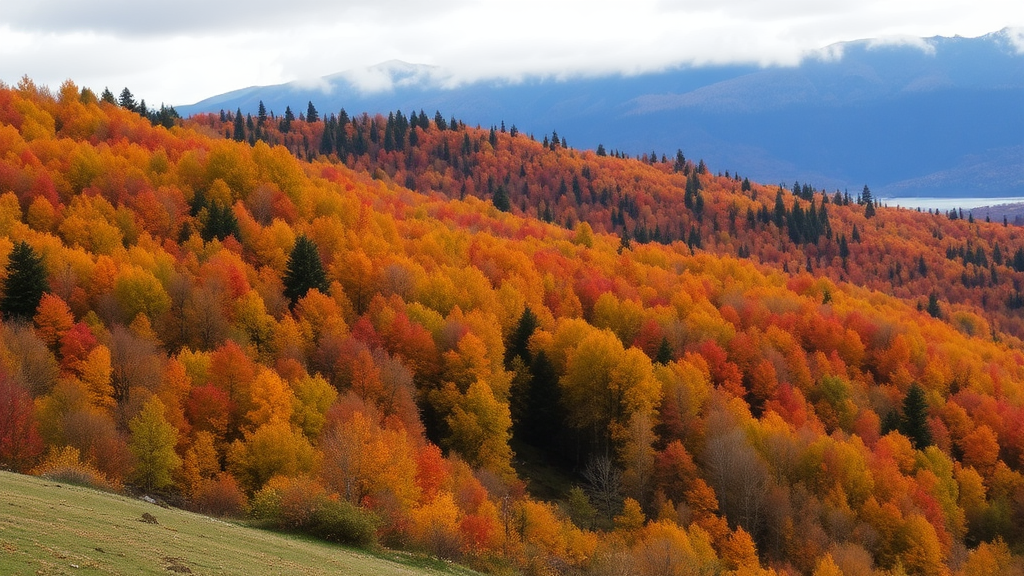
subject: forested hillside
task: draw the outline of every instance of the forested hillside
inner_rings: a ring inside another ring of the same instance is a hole
[[[242,514],[271,527],[303,530],[331,540],[418,549],[499,574],[1020,574],[1024,534],[1024,353],[1020,342],[1024,243],[1015,227],[887,208],[798,185],[798,194],[712,171],[681,156],[638,160],[570,149],[559,137],[541,142],[502,128],[483,130],[424,115],[320,120],[312,105],[302,116],[147,118],[67,82],[54,95],[25,79],[16,87],[0,87],[0,264],[4,271],[0,333],[0,464],[14,470],[151,493],[210,514]],[[516,470],[544,463],[576,485],[551,501],[539,500]]]

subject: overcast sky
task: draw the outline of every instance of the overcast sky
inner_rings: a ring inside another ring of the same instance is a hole
[[[393,59],[444,67],[458,79],[641,72],[675,65],[735,62],[794,63],[810,51],[841,41],[868,38],[951,36],[973,37],[1011,27],[1024,51],[1024,0],[305,0],[181,0],[160,3],[144,0],[0,0],[0,80],[13,85],[24,75],[55,88],[66,79],[99,90],[108,85],[116,93],[126,86],[149,104],[188,104],[232,89],[316,78]]]

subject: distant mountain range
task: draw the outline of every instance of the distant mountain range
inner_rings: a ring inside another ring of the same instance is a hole
[[[794,67],[718,66],[677,68],[651,74],[589,78],[531,78],[521,81],[481,81],[452,87],[451,75],[440,68],[393,61],[365,69],[347,71],[310,82],[246,88],[177,108],[183,115],[239,109],[255,114],[260,101],[280,116],[289,105],[297,116],[311,100],[322,115],[344,109],[350,114],[423,110],[487,127],[504,123],[541,138],[555,130],[575,148],[596,148],[599,144],[635,155],[654,151],[671,156],[680,148],[687,157],[702,158],[715,171],[731,170],[760,182],[806,182],[818,187],[859,189],[867,183],[877,196],[992,197],[1024,196],[1024,48],[1012,41],[1012,31],[1004,30],[975,39],[938,37],[893,43],[864,40],[833,45],[812,54]]]

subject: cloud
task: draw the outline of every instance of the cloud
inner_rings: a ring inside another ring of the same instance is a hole
[[[891,35],[872,39],[868,43],[868,49],[874,49],[891,46],[904,46],[918,49],[926,54],[931,55],[935,55],[935,46],[923,38],[906,35]]]
[[[33,0],[7,3],[0,19],[14,29],[37,32],[93,32],[125,37],[160,35],[188,35],[261,30],[271,32],[287,27],[315,25],[341,21],[386,21],[397,22],[421,19],[430,14],[446,12],[469,0],[433,0],[428,3],[404,0],[291,0],[286,4],[273,0],[178,0],[172,4],[158,5],[155,1],[145,10],[146,0],[96,0],[86,2],[76,0]]]
[[[449,85],[481,79],[515,82],[540,76],[562,78],[657,71],[672,67],[736,63],[791,66],[805,57],[840,58],[839,41],[896,36],[980,35],[1011,26],[1024,26],[1024,4],[1017,0],[861,0],[717,0],[507,0],[293,0],[285,6],[276,0],[179,0],[170,8],[158,8],[144,0],[27,0],[8,2],[0,16],[0,79],[13,83],[25,73],[41,84],[56,86],[69,77],[88,87],[127,86],[143,97],[184,104],[239,87],[313,80],[349,69],[365,89],[386,89],[394,79],[369,67],[392,60],[438,66],[447,72],[435,80]],[[1017,33],[1015,47],[1024,45]]]
[[[1024,26],[1020,27],[1009,27],[1003,30],[1002,32],[1010,43],[1015,49],[1017,54],[1024,54]]]

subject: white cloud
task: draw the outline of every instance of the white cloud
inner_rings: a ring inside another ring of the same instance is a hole
[[[566,77],[615,73],[632,74],[675,66],[731,63],[794,64],[804,57],[838,58],[837,42],[866,38],[980,35],[1016,25],[1008,39],[1024,51],[1024,3],[1019,0],[744,0],[517,0],[294,0],[285,5],[275,0],[178,0],[172,8],[143,0],[27,0],[7,2],[0,17],[0,79],[13,83],[24,74],[54,88],[67,78],[93,88],[129,86],[140,98],[182,104],[237,88],[315,78],[352,69],[366,87],[386,88],[390,79],[367,68],[391,60],[439,66],[446,71],[439,80],[448,84],[483,78],[518,80],[534,76]]]
[[[907,35],[890,35],[872,39],[868,43],[868,48],[877,48],[889,46],[906,46],[918,49],[926,54],[935,55],[935,47],[925,39]]]
[[[1024,54],[1024,26],[1020,27],[1008,27],[1003,31],[1006,37],[1015,48],[1018,54]]]

